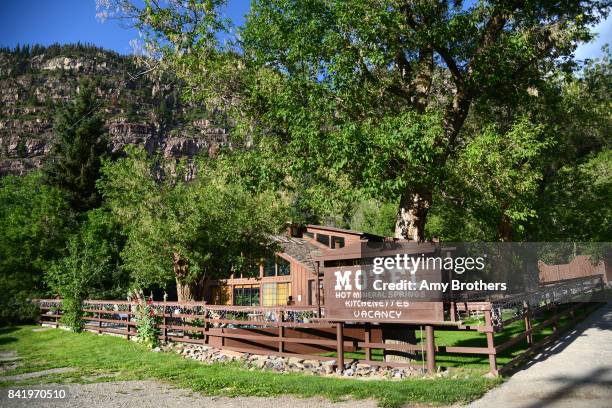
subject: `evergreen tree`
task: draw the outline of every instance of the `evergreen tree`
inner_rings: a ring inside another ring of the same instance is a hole
[[[66,196],[73,210],[83,212],[96,207],[100,205],[100,197],[94,184],[98,178],[102,157],[108,150],[108,140],[103,127],[103,120],[96,114],[100,103],[96,100],[95,89],[90,81],[81,81],[79,88],[79,92],[75,101],[64,108],[60,111],[55,121],[55,132],[57,141],[53,148],[49,159],[45,166],[45,179],[48,184],[58,187]]]

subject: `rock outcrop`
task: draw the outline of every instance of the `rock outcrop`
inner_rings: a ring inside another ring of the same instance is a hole
[[[79,81],[83,78],[88,78],[95,84],[100,103],[96,113],[103,117],[113,152],[118,153],[127,145],[141,146],[149,153],[159,152],[167,159],[189,158],[199,154],[214,154],[221,146],[231,146],[228,130],[214,121],[206,111],[180,101],[180,90],[175,81],[161,83],[133,74],[139,70],[133,58],[90,46],[75,45],[59,46],[55,45],[48,47],[36,46],[28,49],[0,50],[0,176],[8,174],[21,174],[41,166],[54,143],[53,120],[59,108],[74,99],[78,93]]]

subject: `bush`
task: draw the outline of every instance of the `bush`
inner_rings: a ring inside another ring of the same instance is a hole
[[[36,303],[29,299],[26,293],[19,293],[14,296],[3,296],[0,300],[0,326],[22,323],[33,323],[39,320],[40,313],[40,309]]]
[[[63,313],[60,322],[66,325],[74,332],[80,332],[84,329],[83,310],[82,312],[83,299],[76,293],[70,293],[68,296],[62,299],[62,307]]]
[[[159,343],[159,337],[160,331],[158,327],[160,320],[152,306],[152,300],[146,298],[143,294],[142,289],[138,291],[134,291],[130,298],[136,303],[135,314],[137,333],[136,340],[140,343],[145,345],[150,348],[158,347]]]

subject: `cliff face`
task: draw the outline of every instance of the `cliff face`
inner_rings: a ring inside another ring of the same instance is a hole
[[[41,166],[54,143],[53,122],[57,109],[74,98],[78,91],[79,80],[85,76],[94,82],[99,98],[98,112],[104,119],[114,153],[120,150],[130,144],[142,146],[149,152],[161,152],[166,158],[175,159],[192,156],[202,151],[210,153],[231,143],[221,115],[182,103],[179,97],[181,91],[174,80],[155,81],[136,74],[140,71],[132,58],[89,46],[65,46],[37,47],[13,50],[0,50],[0,176],[8,174],[21,174]]]

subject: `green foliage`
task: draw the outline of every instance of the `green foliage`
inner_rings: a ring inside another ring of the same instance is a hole
[[[129,273],[123,268],[120,254],[125,244],[125,237],[122,231],[120,223],[106,207],[91,210],[86,213],[86,219],[80,224],[79,237],[82,247],[91,253],[92,262],[105,265],[103,270],[90,281],[88,288],[88,297],[96,299],[124,299],[131,284]]]
[[[122,246],[123,238],[118,230],[118,225],[107,210],[100,208],[88,212],[76,233],[70,237],[67,247],[67,254],[55,262],[48,270],[45,275],[45,280],[53,293],[62,297],[63,322],[76,332],[82,330],[82,321],[83,315],[81,311],[83,300],[94,297],[115,299],[124,296],[129,285],[129,278],[121,267],[119,255]]]
[[[80,85],[79,93],[75,101],[64,108],[58,115],[54,123],[54,128],[57,141],[44,168],[47,183],[57,187],[65,194],[73,209],[78,212],[83,212],[100,205],[100,198],[94,185],[99,176],[99,170],[102,158],[108,150],[108,143],[103,127],[103,122],[95,109],[99,106],[94,87],[89,81],[83,81]]]
[[[167,174],[158,161],[148,158],[143,150],[129,149],[127,157],[114,162],[106,161],[99,187],[113,214],[125,229],[127,236],[127,243],[121,254],[125,268],[129,270],[136,285],[143,287],[158,285],[164,287],[172,280],[176,279],[177,283],[197,286],[205,279],[227,270],[227,264],[246,271],[272,251],[273,245],[269,242],[268,235],[276,231],[285,220],[284,206],[275,193],[268,192],[252,193],[230,179],[231,169],[223,167],[223,162],[202,160],[197,163],[197,177],[189,182],[185,181],[185,168],[180,165]]]
[[[52,290],[62,298],[62,306],[63,314],[61,321],[76,332],[82,331],[83,325],[82,302],[91,294],[91,289],[98,280],[108,272],[110,256],[100,252],[100,248],[93,242],[89,241],[86,233],[72,236],[68,243],[68,255],[58,260],[45,274],[46,281]]]
[[[392,236],[394,232],[396,211],[397,211],[397,204],[393,202],[389,203],[382,203],[371,199],[369,200],[361,200],[355,204],[353,215],[349,223],[351,229],[362,231],[383,236]]]
[[[44,295],[45,287],[42,279],[43,273],[62,252],[69,230],[73,224],[68,206],[59,191],[42,183],[42,176],[40,172],[32,172],[23,177],[7,176],[0,179],[0,243],[0,323],[14,322],[35,317],[36,309],[29,304],[28,299]]]
[[[539,224],[534,226],[534,235],[538,238],[554,241],[558,240],[591,241],[608,242],[612,241],[612,206],[610,206],[610,197],[612,197],[612,150],[608,149],[600,152],[582,163],[574,165],[567,164],[558,171],[542,193]]]
[[[476,240],[493,241],[500,237],[506,240],[520,238],[525,228],[537,215],[535,203],[540,190],[546,154],[550,152],[554,142],[550,136],[546,135],[542,126],[536,126],[524,118],[513,125],[507,132],[502,133],[496,125],[485,126],[481,132],[473,137],[458,156],[448,163],[448,187],[442,191],[447,195],[438,197],[440,206],[434,209],[431,217],[438,218],[428,229],[430,234],[447,240],[468,241]],[[503,229],[509,225],[513,225],[512,232]]]
[[[296,203],[297,213],[311,219],[330,210],[336,197],[345,202],[361,187],[379,201],[398,201],[405,211],[416,211],[410,222],[419,229],[431,205],[449,190],[458,190],[454,177],[447,178],[449,162],[456,160],[475,135],[482,134],[491,123],[496,123],[503,135],[521,118],[513,115],[506,123],[488,119],[464,127],[473,106],[482,107],[492,102],[508,112],[535,86],[547,80],[551,72],[572,69],[572,53],[578,43],[592,38],[589,27],[608,13],[609,3],[602,1],[519,4],[481,1],[455,5],[447,2],[414,1],[405,4],[392,1],[324,1],[264,0],[254,2],[237,42],[241,48],[223,47],[213,33],[228,32],[227,21],[222,18],[223,1],[164,5],[147,3],[143,8],[127,0],[117,0],[114,9],[136,21],[136,25],[148,34],[149,43],[191,87],[193,99],[226,107],[234,120],[236,133],[248,134],[255,145],[268,138],[279,139],[285,155],[287,177],[301,194]],[[527,221],[533,217],[532,205],[521,201],[514,207],[492,209],[516,194],[526,199],[526,186],[521,187],[524,193],[502,192],[506,197],[492,197],[484,215],[473,213],[480,222],[508,225],[495,231],[499,239],[522,235]],[[511,174],[514,168],[502,169],[498,166],[515,163],[497,161],[497,172]],[[345,210],[336,211],[346,221]],[[493,212],[502,218],[492,221]]]
[[[136,303],[134,310],[135,314],[137,333],[136,340],[151,349],[156,347],[159,343],[159,336],[160,332],[158,325],[160,322],[160,317],[156,315],[155,309],[151,305],[151,299],[147,300],[141,290],[135,290],[129,295]]]

